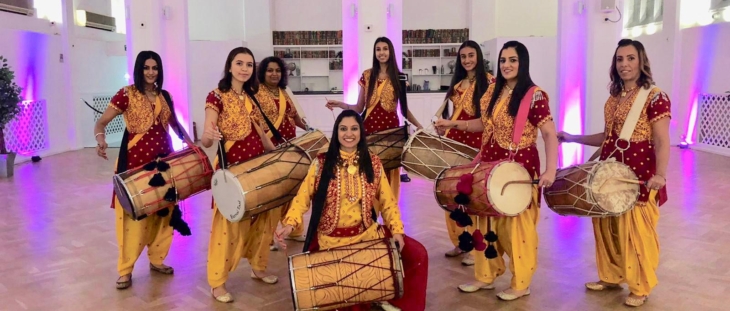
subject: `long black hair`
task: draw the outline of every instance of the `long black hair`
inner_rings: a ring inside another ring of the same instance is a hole
[[[335,176],[338,162],[340,158],[339,126],[343,119],[350,117],[355,118],[360,128],[360,140],[357,145],[357,151],[359,155],[358,167],[365,175],[368,183],[374,183],[374,171],[369,150],[367,146],[366,135],[362,117],[353,110],[345,110],[339,114],[335,122],[332,135],[322,168],[320,179],[313,198],[312,211],[304,245],[304,252],[308,251],[313,236],[317,234],[317,229],[326,203],[329,184]],[[378,216],[373,213],[374,218]]]
[[[280,67],[281,73],[280,75],[281,77],[277,85],[278,87],[283,89],[287,87],[288,83],[288,79],[287,70],[284,62],[281,58],[273,56],[264,58],[259,65],[257,78],[258,78],[260,84],[265,84],[265,78],[268,66],[271,63],[276,63]]]
[[[387,62],[388,66],[387,70],[387,74],[394,90],[394,98],[398,99],[400,90],[399,79],[400,72],[397,63],[393,45],[390,39],[386,37],[378,37],[373,46],[373,52],[371,74],[369,78],[369,81],[366,99],[366,106],[370,101],[375,89],[380,71],[380,63],[376,56],[376,47],[379,42],[384,42],[388,45],[389,53],[389,58]]]
[[[218,89],[223,92],[231,91],[233,75],[230,71],[234,58],[239,54],[247,54],[251,56],[254,64],[252,75],[243,85],[243,91],[250,95],[251,97],[258,92],[259,83],[256,77],[257,75],[255,58],[251,50],[245,47],[237,47],[230,51],[224,66],[223,77],[218,84]]]
[[[502,55],[503,51],[509,48],[514,48],[517,54],[519,63],[517,77],[517,82],[512,92],[512,95],[508,107],[508,112],[510,116],[515,117],[519,109],[521,100],[526,94],[531,87],[535,85],[530,77],[529,68],[529,54],[527,48],[521,43],[517,41],[510,41],[505,43],[500,51],[499,58],[499,64],[503,62]],[[506,80],[499,69],[497,74],[495,87],[487,109],[488,116],[491,116],[498,98],[503,88],[506,84]]]
[[[489,84],[485,68],[483,55],[480,46],[475,41],[467,40],[460,47],[456,59],[455,71],[451,81],[450,86],[446,94],[445,99],[449,98],[454,94],[456,85],[458,84],[467,77],[467,71],[464,67],[461,61],[461,50],[467,47],[472,48],[476,50],[477,62],[475,66],[475,76],[476,80],[474,94],[472,101],[476,117],[481,117],[480,100],[488,88]],[[445,119],[449,117],[448,105],[442,113],[442,117]]]
[[[160,55],[153,51],[143,51],[139,52],[135,61],[133,76],[135,88],[140,92],[143,93],[145,92],[145,87],[146,81],[144,75],[144,68],[146,60],[151,59],[155,60],[157,64],[157,68],[158,74],[155,83],[155,90],[158,94],[162,91],[163,81],[164,76],[163,67]]]
[[[650,64],[646,50],[643,44],[638,41],[630,39],[623,39],[619,41],[615,51],[610,69],[610,75],[611,81],[609,84],[610,95],[614,96],[618,96],[621,92],[623,88],[623,81],[620,76],[617,69],[616,62],[617,52],[620,47],[632,46],[636,49],[638,53],[637,57],[639,61],[639,66],[640,74],[638,79],[636,82],[637,86],[644,88],[648,88],[654,84]]]

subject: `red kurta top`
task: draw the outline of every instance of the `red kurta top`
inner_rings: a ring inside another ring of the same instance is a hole
[[[142,93],[138,91],[134,85],[121,88],[112,98],[109,106],[122,113],[124,117],[129,142],[134,141],[136,136],[142,136],[134,145],[127,149],[127,161],[126,166],[128,170],[144,165],[156,159],[159,154],[170,154],[173,150],[170,137],[167,130],[171,114],[169,106],[162,95],[158,93],[157,100],[154,104]],[[160,111],[156,119],[154,116],[155,112],[155,108],[159,103]],[[114,200],[112,200],[111,208],[114,209]]]
[[[473,103],[473,98],[475,90],[476,81],[471,83],[471,84],[467,90],[462,90],[457,87],[454,88],[455,92],[449,98],[453,105],[452,113],[459,113],[455,120],[471,120],[477,118],[475,109]],[[462,143],[477,149],[480,149],[482,145],[482,133],[474,132],[468,132],[455,129],[450,129],[445,137]],[[491,74],[487,73],[487,79],[490,85],[494,83],[495,79]]]
[[[216,89],[208,94],[206,101],[206,109],[212,109],[219,113],[218,126],[224,141],[234,143],[225,154],[229,165],[235,163],[242,162],[262,154],[266,151],[258,134],[253,127],[254,120],[245,106],[245,99],[241,100],[239,96],[230,91],[226,92],[221,92]]]
[[[649,95],[630,140],[631,142],[627,150],[622,153],[616,150],[616,140],[619,136],[630,109],[639,92],[635,92],[620,105],[620,96],[610,96],[605,105],[604,111],[606,123],[605,131],[606,135],[599,160],[604,160],[611,157],[630,166],[640,180],[646,181],[656,174],[656,157],[654,148],[652,124],[666,117],[671,117],[671,102],[666,93],[655,87]],[[638,205],[645,205],[649,198],[649,189],[642,186],[640,190],[640,196],[638,200]],[[667,190],[664,186],[657,194],[657,204],[660,206],[667,201]],[[624,146],[625,142],[620,142],[620,147]]]
[[[488,117],[487,110],[495,85],[491,84],[481,101],[482,115],[482,121],[484,125],[483,142],[481,153],[483,162],[489,162],[507,159],[514,129],[514,118],[508,114],[508,105],[511,95],[505,86],[500,94],[491,117]],[[548,94],[538,88],[533,96],[528,114],[528,121],[525,126],[517,153],[514,158],[515,162],[521,163],[527,170],[531,176],[539,177],[540,162],[538,150],[536,144],[539,126],[552,119],[549,106]],[[540,196],[538,192],[538,201]]]
[[[366,135],[385,130],[395,128],[399,126],[399,119],[396,110],[398,99],[394,94],[394,90],[389,79],[381,80],[378,79],[373,91],[373,94],[365,108],[366,110],[372,108],[366,115],[366,119],[364,120],[364,124]],[[371,70],[372,69],[368,69],[363,72],[358,84],[362,87],[364,92],[367,92]],[[387,83],[383,87],[380,97],[377,96],[377,90],[383,83]]]

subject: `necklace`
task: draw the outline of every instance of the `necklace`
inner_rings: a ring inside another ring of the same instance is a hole
[[[273,95],[276,97],[280,96],[279,95],[279,90],[278,86],[273,88],[268,86],[266,86],[267,90]]]
[[[474,83],[475,79],[476,79],[476,75],[475,75],[471,77],[466,76],[468,77],[467,78],[469,82],[470,83]]]
[[[238,96],[239,100],[244,100],[244,93],[243,91],[239,93],[240,92],[238,92],[233,88],[231,88],[231,91]]]
[[[621,95],[622,97],[626,97],[628,93],[630,93],[637,89],[637,86],[633,86],[635,87],[630,88],[632,89],[626,90],[625,87],[623,89]]]
[[[509,85],[505,84],[505,86],[508,90],[508,94],[511,95],[512,95],[513,91],[511,87]]]
[[[357,190],[358,189],[357,182],[359,176],[356,175],[357,171],[356,163],[358,163],[359,159],[359,153],[355,153],[345,157],[340,157],[338,165],[340,167],[344,167],[348,174],[346,174],[345,179],[345,194],[347,198],[350,202],[354,202],[358,199],[358,195]],[[341,178],[340,174],[340,170],[338,168],[338,179]]]

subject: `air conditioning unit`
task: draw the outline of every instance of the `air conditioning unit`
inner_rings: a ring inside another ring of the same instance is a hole
[[[79,26],[98,29],[110,31],[115,33],[116,27],[115,18],[113,17],[85,11],[86,10],[76,10],[76,19]]]
[[[32,0],[0,0],[0,11],[4,11],[19,14],[31,16],[35,15],[35,10],[32,4]]]

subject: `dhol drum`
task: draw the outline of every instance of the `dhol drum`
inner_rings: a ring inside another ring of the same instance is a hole
[[[394,239],[386,238],[357,243],[345,246],[323,250],[316,252],[308,252],[289,256],[290,282],[295,310],[332,310],[357,304],[391,300],[401,298],[403,294],[403,269],[400,255]]]
[[[618,216],[631,210],[637,201],[640,194],[640,182],[630,167],[623,163],[613,160],[606,161],[595,161],[558,170],[555,181],[551,187],[545,188],[543,193],[547,206],[560,215],[567,215],[589,217],[597,217]]]
[[[224,169],[219,169],[213,174],[212,183],[212,192],[218,209],[225,218],[232,222],[237,222],[241,220],[283,205],[293,199],[306,175],[310,165],[319,153],[326,152],[329,145],[329,140],[320,130],[308,132],[273,151],[271,151],[247,161],[231,165]]]
[[[213,170],[208,158],[200,148],[192,147],[175,152],[166,157],[156,160],[157,164],[152,163],[125,171],[114,176],[113,181],[116,196],[124,210],[135,219],[139,220],[159,210],[174,206],[180,201],[199,193],[210,189]],[[157,187],[149,185],[150,181],[158,174],[156,179],[163,178],[165,183]],[[170,166],[165,170],[160,168],[161,163],[165,163]]]
[[[366,141],[370,151],[379,157],[385,170],[395,169],[401,167],[401,159],[403,151],[403,148],[408,138],[408,125],[385,130],[373,133],[366,137]]]
[[[469,203],[464,206],[466,214],[481,216],[515,216],[527,209],[532,199],[532,186],[534,182],[526,169],[519,163],[511,161],[497,161],[457,166],[444,170],[436,177],[434,192],[437,203],[446,211],[452,211],[461,205],[454,201],[455,196],[459,194],[456,187],[464,174],[472,174],[472,192],[469,196]]]
[[[405,145],[402,157],[402,164],[406,170],[431,180],[435,180],[442,170],[455,166],[469,164],[479,152],[479,150],[451,139],[426,132],[423,130],[417,130],[409,139]]]

